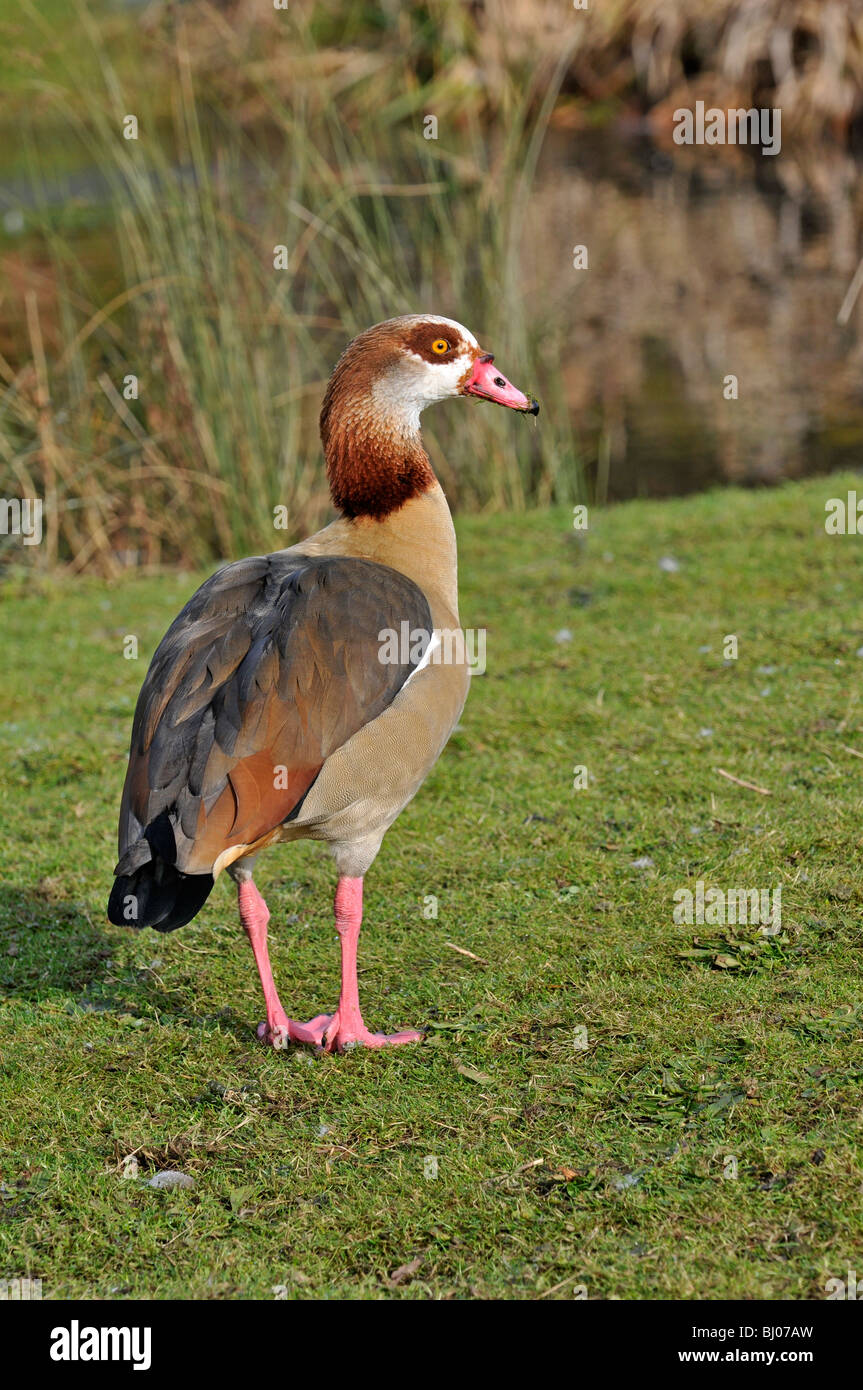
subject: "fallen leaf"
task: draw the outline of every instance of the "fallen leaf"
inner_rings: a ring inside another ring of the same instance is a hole
[[[422,1257],[417,1257],[408,1263],[401,1266],[389,1276],[390,1284],[399,1285],[416,1274],[422,1264]]]
[[[494,1079],[487,1074],[478,1070],[456,1062],[454,1065],[458,1073],[471,1080],[480,1084],[494,1084]]]
[[[717,968],[724,969],[735,969],[739,967],[740,963],[736,957],[727,953],[718,953],[713,956],[713,963]]]

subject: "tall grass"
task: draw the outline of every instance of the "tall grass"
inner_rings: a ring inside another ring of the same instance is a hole
[[[522,222],[543,135],[565,68],[565,53],[541,89],[513,90],[509,116],[493,139],[473,116],[458,130],[442,121],[438,141],[422,138],[428,95],[421,83],[408,84],[385,120],[370,105],[347,126],[337,98],[314,102],[301,90],[290,100],[249,64],[242,79],[258,105],[254,125],[208,105],[197,84],[192,36],[180,19],[164,61],[171,63],[169,120],[137,90],[132,105],[102,44],[99,29],[83,6],[79,12],[100,59],[103,89],[54,96],[104,180],[115,292],[106,295],[104,265],[95,272],[48,207],[42,219],[53,287],[54,351],[46,354],[39,297],[28,297],[27,320],[31,351],[19,365],[1,361],[0,456],[10,487],[45,499],[49,540],[39,559],[112,573],[126,563],[203,565],[219,557],[283,545],[321,524],[331,514],[317,435],[317,413],[328,371],[348,338],[374,321],[404,312],[431,310],[459,318],[498,353],[504,370],[544,400],[540,427],[470,403],[426,416],[426,441],[439,476],[457,507],[503,509],[570,499],[579,493],[579,472],[557,368],[568,324],[553,305],[527,304],[519,288]],[[293,43],[314,56],[315,35],[299,23]],[[123,139],[122,119],[131,110],[139,117],[139,140]],[[274,508],[288,507],[288,531],[273,531]],[[288,269],[274,269],[274,247],[287,247]],[[125,399],[129,376],[139,379],[138,399]]]

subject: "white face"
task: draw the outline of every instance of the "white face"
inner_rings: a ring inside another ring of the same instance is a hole
[[[406,316],[401,321],[407,326],[428,322],[444,330],[448,327],[456,331],[462,346],[457,354],[437,362],[406,347],[397,363],[375,381],[371,392],[376,406],[384,416],[400,419],[404,429],[419,429],[419,414],[430,404],[459,395],[459,385],[473,364],[479,345],[473,334],[458,322],[437,316],[426,320],[424,316]]]

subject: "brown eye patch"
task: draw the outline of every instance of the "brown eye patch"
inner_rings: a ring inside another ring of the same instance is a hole
[[[405,346],[411,351],[431,362],[440,362],[450,360],[464,348],[465,344],[459,332],[450,325],[431,322],[416,324],[405,337]]]

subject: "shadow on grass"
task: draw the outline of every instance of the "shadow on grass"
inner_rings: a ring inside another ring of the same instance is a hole
[[[195,1028],[227,1030],[247,1044],[258,1021],[243,1021],[226,1008],[212,1015],[200,1015],[183,1006],[181,996],[173,997],[151,968],[128,967],[115,971],[110,968],[120,930],[95,922],[80,903],[57,901],[49,892],[8,886],[0,887],[0,996],[35,1003],[62,998],[84,1012],[115,1013],[168,1021]]]
[[[0,988],[7,997],[39,1001],[61,992],[74,995],[81,994],[104,970],[104,961],[112,955],[107,930],[94,924],[80,904],[57,901],[46,891],[6,886],[0,889]]]

